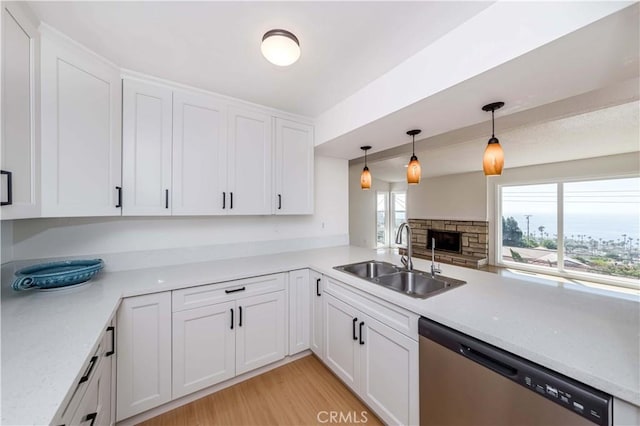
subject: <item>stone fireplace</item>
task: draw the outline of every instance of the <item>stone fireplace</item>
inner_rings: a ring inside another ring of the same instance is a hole
[[[412,247],[414,257],[431,260],[431,239],[436,238],[435,260],[439,262],[475,268],[487,265],[488,261],[488,222],[481,221],[442,220],[424,219],[408,219],[413,232]]]

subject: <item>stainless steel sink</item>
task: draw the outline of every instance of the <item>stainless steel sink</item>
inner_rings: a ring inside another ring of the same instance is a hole
[[[368,279],[375,278],[384,275],[395,273],[399,271],[399,268],[390,263],[372,260],[372,261],[363,262],[340,266],[336,267],[335,269],[355,275],[361,278]]]
[[[434,278],[426,272],[415,270],[410,271],[396,266],[390,263],[372,260],[358,263],[338,266],[333,269],[351,274],[387,288],[400,292],[415,298],[426,298],[459,286],[467,282],[439,275]]]

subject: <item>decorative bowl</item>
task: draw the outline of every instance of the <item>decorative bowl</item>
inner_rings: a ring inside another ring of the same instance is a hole
[[[104,267],[104,263],[102,259],[95,259],[91,260],[72,260],[39,264],[31,266],[18,270],[15,274],[17,278],[12,284],[12,288],[17,291],[27,290],[31,288],[50,289],[64,287],[82,283],[89,280],[94,276]]]

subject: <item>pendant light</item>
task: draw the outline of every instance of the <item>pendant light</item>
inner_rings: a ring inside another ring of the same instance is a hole
[[[371,174],[367,166],[367,151],[372,148],[370,147],[372,146],[362,146],[361,149],[364,150],[365,154],[365,163],[360,179],[361,189],[364,190],[369,190],[371,187]]]
[[[485,105],[481,108],[485,111],[491,111],[492,115],[492,135],[488,142],[487,146],[484,152],[483,161],[483,168],[485,176],[496,175],[501,175],[504,164],[504,153],[498,139],[495,136],[495,132],[494,111],[504,106],[504,102],[496,102]]]
[[[279,66],[287,66],[292,64],[297,61],[300,56],[300,48],[298,39],[294,34],[288,31],[280,29],[274,29],[265,33],[262,38],[261,51],[264,57],[270,62]]]
[[[421,134],[421,130],[416,129],[405,132],[409,135],[413,137],[412,142],[413,145],[411,158],[407,168],[407,180],[408,184],[419,184],[421,177],[421,166],[415,153],[415,135]]]

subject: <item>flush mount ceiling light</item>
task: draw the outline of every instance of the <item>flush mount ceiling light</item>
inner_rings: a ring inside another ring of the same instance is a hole
[[[412,142],[413,146],[412,151],[413,152],[409,163],[407,167],[407,180],[408,184],[419,184],[421,176],[421,166],[415,153],[415,135],[421,134],[421,130],[416,129],[405,132],[409,135],[413,137]]]
[[[300,56],[300,48],[298,39],[294,34],[288,31],[280,29],[274,29],[265,33],[262,39],[261,50],[264,57],[270,62],[279,66],[287,66],[292,64],[297,61]]]
[[[371,187],[371,174],[367,166],[367,151],[372,148],[370,147],[372,146],[362,146],[361,149],[364,150],[365,154],[365,164],[362,172],[360,177],[361,189],[365,190],[369,190]]]
[[[492,115],[492,135],[488,142],[483,158],[483,168],[485,176],[496,175],[501,175],[504,164],[504,153],[498,139],[495,136],[495,132],[494,111],[504,106],[504,102],[494,102],[481,107],[483,111],[491,111]]]

